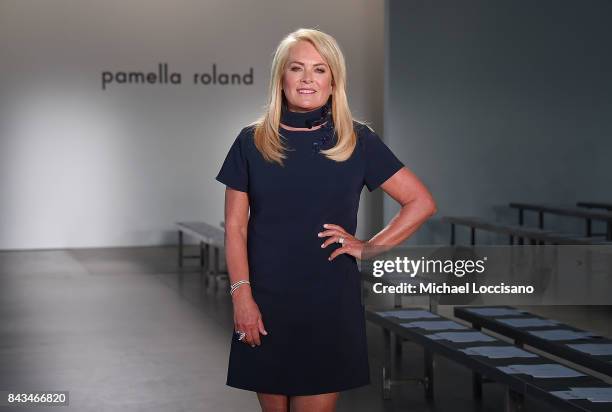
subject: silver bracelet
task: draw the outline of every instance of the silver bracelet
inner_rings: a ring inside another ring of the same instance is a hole
[[[230,295],[234,295],[233,294],[238,288],[244,284],[250,284],[249,280],[239,280],[231,285],[230,291]]]

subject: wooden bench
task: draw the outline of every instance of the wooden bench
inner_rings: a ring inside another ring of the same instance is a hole
[[[606,222],[607,229],[606,234],[606,240],[612,241],[612,212],[606,211],[593,211],[578,207],[565,207],[549,205],[524,203],[511,203],[508,205],[512,208],[518,209],[519,213],[519,225],[523,225],[524,221],[524,211],[533,211],[538,213],[539,218],[538,227],[544,229],[544,213],[584,219],[586,224],[586,237],[592,237],[592,222],[593,220]]]
[[[418,313],[413,317],[405,318],[410,309],[402,309],[403,315],[389,315],[390,311],[366,309],[366,319],[382,328],[384,341],[384,358],[382,370],[382,391],[385,398],[389,397],[392,386],[403,382],[416,380],[424,384],[426,398],[432,400],[434,396],[434,355],[441,355],[471,370],[474,374],[485,377],[506,386],[504,409],[509,412],[521,410],[525,397],[530,397],[547,403],[557,410],[576,411],[611,411],[612,402],[593,402],[587,399],[569,399],[562,397],[559,391],[568,391],[573,388],[597,387],[612,391],[612,386],[594,377],[582,374],[521,348],[525,352],[532,357],[493,358],[465,352],[470,348],[483,346],[508,349],[518,347],[463,325],[464,329],[457,329],[447,324],[440,330],[428,330],[421,324],[407,326],[402,323],[440,321],[450,321],[448,319],[424,310],[411,310]],[[391,343],[391,334],[418,344],[425,350],[425,376],[421,378],[396,379],[397,370],[401,364],[401,345],[392,352]],[[536,378],[524,373],[519,373],[507,367],[514,365],[535,365],[544,364],[562,368],[566,371],[578,375],[561,378]],[[458,342],[447,340],[447,332],[467,332],[479,334],[486,341]],[[398,309],[394,309],[391,313],[397,313]],[[394,353],[396,358],[391,360]]]
[[[516,238],[521,244],[524,238],[529,240],[531,244],[581,245],[591,245],[606,244],[606,241],[594,238],[574,236],[537,228],[530,228],[523,226],[512,225],[489,221],[481,218],[473,217],[444,216],[441,221],[450,223],[451,227],[450,245],[456,245],[456,234],[455,226],[465,226],[470,228],[470,245],[476,245],[476,230],[480,230],[509,236],[509,244],[514,244]]]
[[[517,345],[521,346],[525,344],[576,364],[612,377],[612,351],[606,355],[592,355],[569,345],[580,345],[584,344],[605,345],[612,349],[612,340],[554,321],[531,314],[512,307],[504,306],[492,306],[490,307],[455,307],[454,314],[457,318],[470,322],[475,329],[485,328],[512,339]],[[560,330],[558,329],[572,331],[579,335],[585,335],[580,339],[550,340],[536,334],[542,331]],[[518,326],[522,322],[533,322],[533,326]],[[491,315],[484,314],[488,309],[492,309]]]

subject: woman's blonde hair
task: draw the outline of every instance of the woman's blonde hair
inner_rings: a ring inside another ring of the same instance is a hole
[[[283,100],[282,82],[291,47],[300,41],[306,41],[312,44],[328,65],[332,75],[332,112],[337,142],[332,148],[320,152],[329,158],[336,161],[346,161],[351,155],[356,145],[356,137],[353,127],[353,118],[350,111],[346,94],[346,69],[344,57],[336,41],[332,36],[315,29],[306,29],[302,28],[291,33],[284,38],[277,47],[272,63],[269,90],[269,100],[264,114],[251,125],[255,126],[254,137],[255,145],[265,159],[282,165],[286,156],[284,152],[285,148],[281,141],[279,130]]]

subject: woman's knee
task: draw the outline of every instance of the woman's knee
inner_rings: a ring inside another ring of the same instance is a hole
[[[284,395],[275,394],[257,393],[258,398],[261,406],[262,412],[289,412],[288,403],[288,397]]]
[[[329,393],[317,395],[301,396],[290,397],[291,412],[331,412],[335,411],[337,402],[339,395],[338,391],[333,393]]]

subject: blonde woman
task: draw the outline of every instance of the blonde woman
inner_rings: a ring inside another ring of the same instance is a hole
[[[234,315],[234,326],[226,385],[256,392],[263,411],[322,412],[335,410],[338,392],[370,384],[363,304],[360,298],[360,274],[356,263],[368,245],[397,245],[412,234],[436,209],[429,192],[370,128],[352,119],[346,96],[346,70],[343,54],[332,37],[318,30],[300,29],[288,35],[279,45],[273,58],[267,110],[259,120],[242,130],[231,147],[216,180],[226,184],[225,205],[226,258],[230,276]],[[401,210],[384,229],[367,241],[355,238],[359,200],[364,184],[371,192],[379,186],[401,205]]]

